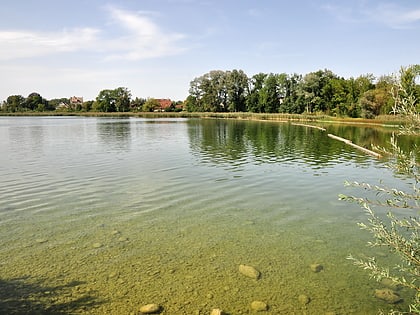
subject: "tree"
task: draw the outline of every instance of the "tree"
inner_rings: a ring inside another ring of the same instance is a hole
[[[264,85],[265,78],[267,77],[267,74],[261,73],[257,73],[259,74],[255,74],[252,78],[248,80],[248,91],[246,101],[246,107],[247,111],[252,112],[260,113],[263,112],[263,107],[259,100],[260,100],[260,96],[259,95]]]
[[[329,70],[318,70],[320,71],[310,73],[304,76],[302,84],[302,89],[304,93],[304,97],[306,105],[306,112],[325,112],[329,110],[328,106],[328,96],[331,98],[331,95],[328,95],[328,91],[325,87],[328,87],[328,82],[337,77]]]
[[[279,91],[280,103],[279,112],[300,114],[303,113],[305,107],[303,103],[302,92],[302,76],[297,74],[287,75],[283,73],[278,76]]]
[[[384,104],[386,97],[386,93],[378,89],[373,89],[365,92],[359,99],[359,105],[361,109],[361,117],[364,118],[371,119],[380,114],[381,109]]]
[[[280,101],[280,97],[278,93],[278,76],[272,73],[271,73],[264,79],[264,85],[261,90],[259,94],[259,102],[262,109],[263,107],[263,112],[270,113],[275,113],[279,111]]]
[[[19,112],[24,110],[25,104],[25,98],[21,95],[12,95],[8,97],[3,106],[3,110],[7,112]]]
[[[94,101],[90,100],[88,101],[84,101],[82,105],[82,109],[80,110],[87,112],[91,111],[94,106]]]
[[[393,96],[392,92],[397,84],[394,77],[392,76],[386,75],[388,76],[380,76],[375,85],[375,90],[378,90],[379,92],[382,104],[379,115],[380,114],[387,115],[392,113],[392,109],[394,102],[392,95]]]
[[[29,94],[24,103],[24,106],[29,110],[33,111],[37,110],[38,111],[42,111],[46,109],[48,105],[48,101],[43,98],[42,97],[39,93],[34,92],[30,94]]]
[[[69,99],[67,98],[55,98],[57,99],[52,99],[48,101],[49,105],[49,107],[54,109],[54,110],[58,108],[61,104],[66,104],[68,107],[69,103]]]
[[[160,105],[159,101],[153,98],[150,98],[146,100],[146,101],[143,105],[142,110],[145,112],[152,112],[159,107],[160,107]]]
[[[244,111],[246,110],[246,93],[248,82],[248,77],[242,70],[238,70],[234,69],[236,70],[226,72],[226,77],[225,82],[227,94],[227,110],[231,112]]]
[[[128,89],[123,87],[120,87],[113,90],[108,90],[110,89],[100,91],[99,95],[97,96],[96,101],[94,105],[95,110],[105,112],[124,112],[129,110],[130,105],[131,93]]]
[[[130,110],[133,111],[142,111],[144,103],[146,102],[146,99],[142,98],[140,98],[136,97],[133,101],[132,99],[130,105]]]

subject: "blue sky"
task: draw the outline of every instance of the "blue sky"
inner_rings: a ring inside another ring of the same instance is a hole
[[[304,74],[322,69],[328,69],[345,78],[371,73],[377,76],[394,73],[402,66],[420,63],[420,0],[354,0],[350,1],[324,0],[241,0],[76,0],[68,1],[46,0],[29,1],[19,0],[4,0],[0,12],[0,101],[16,94],[25,96],[34,91],[48,99],[83,95],[85,100],[94,99],[101,90],[127,87],[134,97],[170,98],[176,101],[187,98],[190,80],[212,70],[242,69],[248,76],[261,72]]]

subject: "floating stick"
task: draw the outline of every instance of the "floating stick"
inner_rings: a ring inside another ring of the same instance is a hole
[[[341,141],[363,152],[373,156],[377,158],[381,158],[382,156],[382,155],[378,153],[360,146],[355,144],[350,140],[336,136],[332,134],[328,134],[328,138],[329,137],[336,140]]]
[[[312,128],[318,129],[324,131],[326,131],[326,129],[322,127],[311,125],[304,124],[298,123],[291,123],[292,125],[301,126]]]

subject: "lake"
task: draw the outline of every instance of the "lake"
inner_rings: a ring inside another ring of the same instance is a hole
[[[328,137],[327,132],[348,138],[363,146],[386,145],[392,130],[380,128],[325,124],[328,132],[289,123],[206,119],[164,119],[68,117],[0,117],[0,313],[13,314],[138,314],[140,306],[151,303],[161,304],[163,314],[209,314],[213,308],[221,308],[228,314],[251,314],[250,303],[263,300],[269,306],[267,314],[375,314],[377,310],[406,309],[413,293],[403,290],[399,292],[405,300],[398,305],[389,305],[373,296],[374,290],[383,287],[345,258],[350,254],[360,257],[377,256],[379,261],[394,262],[386,249],[365,247],[370,235],[358,228],[357,223],[367,218],[358,205],[337,200],[340,193],[363,196],[364,192],[343,186],[346,180],[378,184],[382,182],[396,188],[406,187],[407,180],[393,175],[384,162]],[[262,273],[258,280],[243,276],[238,270],[240,264],[253,266]],[[320,272],[310,270],[313,263],[323,266]],[[299,295],[307,296],[310,303],[300,301]]]

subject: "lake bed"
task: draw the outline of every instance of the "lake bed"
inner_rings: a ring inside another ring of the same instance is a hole
[[[356,225],[366,217],[359,206],[337,200],[340,193],[356,194],[361,192],[344,187],[344,181],[365,181],[376,185],[381,181],[394,187],[402,187],[407,183],[387,169],[383,162],[327,137],[326,132],[288,123],[201,119],[174,119],[55,117],[0,117],[0,191],[2,197],[0,201],[0,306],[11,314],[34,313],[75,314],[138,314],[140,306],[154,302],[162,306],[162,314],[209,314],[213,308],[221,308],[228,314],[251,314],[250,303],[256,300],[269,304],[267,314],[375,314],[377,310],[405,309],[412,293],[401,289],[402,304],[390,305],[374,297],[374,290],[383,287],[345,259],[350,254],[361,257],[377,256],[379,261],[393,261],[386,249],[372,249],[365,247],[370,236]],[[370,128],[329,126],[335,133],[364,145],[371,143],[382,145],[390,132]],[[262,273],[258,281],[244,276],[237,269],[242,264],[253,266]],[[311,270],[311,264],[322,264],[321,272]],[[310,297],[308,304],[299,300],[300,294]]]

